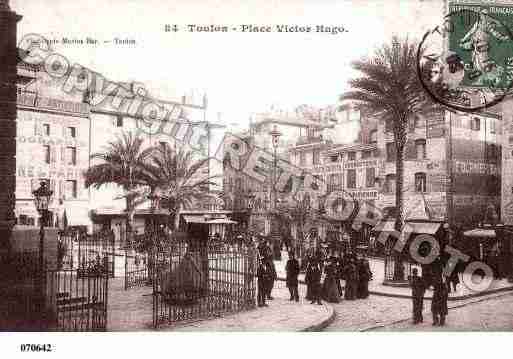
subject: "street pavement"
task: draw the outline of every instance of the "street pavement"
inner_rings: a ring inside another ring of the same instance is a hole
[[[478,300],[460,304],[449,309],[449,313],[446,319],[446,324],[444,327],[432,326],[431,315],[428,309],[424,313],[424,323],[413,325],[410,320],[404,320],[371,329],[377,331],[511,331],[513,328],[513,293],[502,294],[492,297],[486,297]]]

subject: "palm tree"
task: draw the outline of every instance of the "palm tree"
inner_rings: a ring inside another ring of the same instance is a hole
[[[119,186],[123,189],[126,207],[127,232],[131,233],[132,226],[135,209],[140,199],[135,191],[138,187],[147,185],[149,178],[146,170],[147,162],[153,152],[152,148],[143,149],[143,139],[130,132],[124,132],[113,141],[109,142],[104,151],[92,154],[90,158],[102,161],[90,167],[84,173],[86,188],[93,187],[98,189],[107,184],[115,184]]]
[[[205,176],[205,171],[208,164],[208,158],[195,160],[193,151],[186,151],[182,149],[176,151],[166,144],[155,148],[148,164],[145,168],[149,179],[147,183],[158,193],[164,206],[168,208],[174,215],[174,227],[175,231],[179,229],[180,214],[183,209],[190,208],[196,203],[212,197],[209,191],[211,185],[216,185],[212,180],[219,176]]]
[[[351,79],[349,83],[352,89],[342,95],[341,100],[352,100],[365,109],[369,115],[377,115],[392,128],[396,155],[396,188],[395,192],[396,212],[396,230],[400,231],[404,221],[404,198],[403,194],[404,170],[404,155],[408,132],[408,123],[417,115],[428,115],[433,113],[438,107],[429,100],[422,87],[416,70],[418,45],[406,39],[401,40],[394,36],[390,45],[386,44],[376,50],[372,58],[365,58],[353,62],[352,67],[363,74],[360,78]]]

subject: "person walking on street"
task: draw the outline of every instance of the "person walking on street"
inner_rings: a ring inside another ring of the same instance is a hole
[[[431,309],[433,317],[433,325],[436,326],[436,325],[443,326],[445,325],[445,320],[448,313],[447,301],[448,299],[448,284],[445,277],[442,276],[441,280],[437,280],[434,284],[434,291],[432,300]]]
[[[418,271],[417,267],[412,269],[412,274],[409,279],[410,285],[412,289],[413,313],[413,324],[423,323],[423,317],[422,313],[423,309],[423,302],[425,291],[425,284],[422,278],[418,276]]]
[[[321,277],[322,273],[319,262],[313,257],[308,266],[307,271],[305,275],[305,281],[310,285],[311,289],[311,305],[317,302],[320,306],[322,304],[321,299]]]
[[[357,294],[357,298],[361,299],[365,299],[369,297],[369,291],[368,286],[369,282],[372,278],[372,274],[368,260],[362,257],[358,262],[357,267],[358,277]]]
[[[299,301],[298,286],[298,277],[300,270],[299,266],[299,262],[295,258],[294,252],[289,252],[289,258],[286,264],[286,284],[289,290],[290,294],[290,300]]]
[[[337,268],[337,261],[335,257],[330,257],[327,265],[325,268],[325,272],[326,274],[322,290],[323,294],[323,298],[327,301],[331,303],[340,303],[340,296],[339,289],[336,282],[339,282],[339,276]]]
[[[274,286],[274,283],[277,278],[277,274],[274,263],[272,257],[268,257],[265,261],[265,264],[267,268],[268,277],[267,282],[267,289],[266,293],[267,299],[272,300],[274,299],[271,294]]]
[[[356,299],[357,295],[358,277],[358,272],[354,261],[351,257],[348,262],[344,270],[344,274],[346,279],[345,290],[345,300],[352,300]]]
[[[266,298],[267,286],[268,277],[267,268],[262,259],[259,260],[257,271],[257,297],[258,307],[267,306],[266,302]]]

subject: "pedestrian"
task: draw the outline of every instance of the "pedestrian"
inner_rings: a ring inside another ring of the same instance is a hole
[[[353,258],[350,258],[347,263],[346,268],[345,266],[344,272],[346,280],[345,289],[345,300],[352,300],[356,299],[357,295],[358,277],[358,272]]]
[[[445,277],[442,276],[441,280],[437,280],[434,284],[434,291],[432,301],[431,308],[433,319],[433,326],[439,325],[440,326],[445,326],[445,319],[448,312],[447,302],[448,298],[448,285]]]
[[[313,258],[311,254],[307,254],[307,255],[304,262],[305,264],[305,281],[307,288],[305,298],[307,300],[311,300],[312,298],[312,289],[310,279],[309,281],[310,266],[313,265]]]
[[[290,301],[295,300],[296,302],[299,301],[298,286],[298,277],[300,270],[299,266],[299,262],[295,258],[295,252],[289,252],[289,258],[286,264],[286,284],[289,290],[290,294]]]
[[[320,267],[320,263],[313,257],[309,262],[305,276],[305,281],[310,287],[311,300],[311,304],[317,303],[320,305],[322,304],[321,299],[321,284],[320,284],[322,272]]]
[[[357,294],[357,298],[361,299],[365,299],[369,297],[368,283],[372,278],[372,274],[368,260],[362,257],[358,262],[357,267],[358,277]]]
[[[258,263],[257,274],[257,298],[258,306],[260,307],[264,306],[268,306],[266,303],[267,281],[268,274],[267,272],[267,268],[262,259],[260,258]]]
[[[327,264],[325,268],[325,274],[326,274],[322,289],[323,298],[328,302],[333,303],[339,303],[341,298],[340,299],[340,294],[339,289],[336,282],[339,282],[339,276],[337,266],[337,261],[335,257],[330,257]]]
[[[425,284],[423,278],[419,277],[417,268],[412,268],[412,274],[409,279],[410,285],[412,289],[413,319],[413,324],[417,324],[423,322],[423,317],[422,313],[423,309],[423,302],[425,291]]]
[[[274,286],[274,283],[277,278],[277,274],[274,263],[272,259],[272,258],[267,257],[269,258],[265,259],[265,264],[267,268],[267,275],[268,273],[267,282],[267,287],[266,293],[267,299],[272,300],[274,299],[271,294],[272,294],[272,290]]]

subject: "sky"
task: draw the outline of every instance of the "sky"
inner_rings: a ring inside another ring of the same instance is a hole
[[[395,34],[417,39],[442,21],[443,0],[365,0],[357,1],[311,0],[268,0],[264,1],[196,0],[179,1],[175,0],[11,0],[11,8],[24,16],[18,26],[19,38],[28,33],[38,33],[49,39],[84,39],[88,37],[98,39],[101,45],[54,45],[53,49],[70,60],[95,70],[114,81],[137,81],[145,83],[153,96],[163,99],[179,99],[185,92],[207,93],[209,103],[208,120],[218,120],[232,127],[245,127],[251,114],[269,109],[271,104],[289,110],[300,104],[319,106],[335,104],[339,95],[348,89],[347,80],[357,75],[350,67],[351,61],[370,54],[376,46],[388,41]],[[259,26],[284,24],[306,26],[342,26],[348,31],[335,35],[328,33],[198,33],[188,33],[185,27],[189,24],[209,24],[235,26],[250,24]],[[136,45],[113,45],[113,38],[136,40]],[[165,24],[176,25],[182,30],[178,32],[164,32]]]

